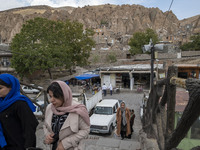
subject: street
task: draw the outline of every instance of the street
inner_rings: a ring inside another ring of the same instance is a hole
[[[143,93],[139,93],[135,91],[125,90],[126,91],[122,91],[118,94],[114,94],[111,96],[110,94],[106,94],[108,95],[102,98],[105,99],[111,99],[109,98],[115,99],[122,100],[126,103],[126,107],[127,107],[130,109],[134,109],[135,111],[135,116],[136,114],[134,125],[133,127],[134,131],[131,139],[124,139],[123,142],[131,142],[132,145],[135,142],[137,146],[137,150],[139,147],[139,136],[139,132],[142,128],[142,126],[140,116],[140,108],[144,94]],[[114,130],[113,133],[111,135],[105,134],[89,134],[89,135],[88,139],[84,140],[85,144],[85,150],[96,149],[100,149],[100,147],[103,148],[101,149],[107,148],[112,145],[116,142],[116,140],[119,142],[121,138],[116,136],[114,133]],[[47,148],[43,143],[43,131],[42,126],[43,122],[40,122],[39,126],[38,127],[36,135],[37,135],[37,147],[44,148],[42,149],[48,150],[48,146]],[[107,141],[109,141],[110,139],[110,142],[106,144],[106,141]],[[104,146],[104,147],[100,146],[103,144]],[[102,139],[106,139],[107,140],[105,141]],[[102,144],[98,144],[101,143],[102,143]]]

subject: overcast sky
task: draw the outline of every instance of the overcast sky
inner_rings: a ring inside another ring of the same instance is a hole
[[[43,5],[47,5],[53,7],[61,7],[65,6],[82,7],[86,5],[90,5],[111,4],[119,5],[126,4],[137,4],[142,5],[146,7],[157,7],[164,12],[168,10],[172,0],[0,0],[0,11],[6,10],[8,9],[26,6]],[[200,0],[174,0],[171,9],[176,16],[180,20],[191,17],[196,15],[200,15]]]

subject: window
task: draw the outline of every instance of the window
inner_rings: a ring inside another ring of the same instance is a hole
[[[119,107],[117,102],[116,105],[116,109]]]
[[[196,78],[196,73],[193,69],[190,74],[191,79],[192,78]]]
[[[113,113],[115,113],[115,109],[116,110],[114,105],[113,109]]]
[[[112,115],[112,107],[105,107],[97,106],[95,109],[95,114],[99,114],[108,115]]]
[[[116,112],[118,107],[118,103],[117,102],[113,108],[113,113],[115,113]]]
[[[2,66],[6,67],[10,66],[10,62],[8,57],[3,57],[1,62]]]
[[[186,79],[188,78],[188,73],[186,72],[179,72],[178,75],[178,77]]]

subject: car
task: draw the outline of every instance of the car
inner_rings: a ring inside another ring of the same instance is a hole
[[[29,94],[36,94],[40,92],[40,90],[32,88],[33,87],[26,86],[22,86],[22,91],[23,89],[24,93]]]
[[[43,87],[33,84],[30,84],[31,86],[36,87],[40,89],[43,89]]]
[[[99,133],[106,134],[104,133],[112,134],[113,129],[116,125],[116,115],[117,109],[120,105],[118,100],[116,99],[104,99],[100,102],[96,104],[93,115],[91,115],[90,120],[91,125],[90,128],[90,132],[93,133]]]
[[[42,111],[40,110],[42,109],[40,108],[44,109],[44,101],[37,101],[37,104],[41,106],[42,107],[41,108],[39,107],[38,106],[34,104],[36,107],[36,111],[33,113],[36,115],[43,115]]]
[[[44,100],[36,98],[37,97],[32,97],[29,99],[33,102],[35,103],[33,103],[36,108],[35,112],[33,113],[36,115],[43,115],[43,113],[41,109],[44,109]],[[42,107],[37,106],[40,105]],[[37,103],[38,105],[34,104]]]

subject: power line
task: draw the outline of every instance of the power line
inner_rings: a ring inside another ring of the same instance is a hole
[[[164,25],[169,14],[169,12],[173,3],[174,0],[172,0],[168,10],[167,16],[166,14],[162,27],[161,32],[162,32]]]
[[[11,53],[12,55],[12,53],[22,55],[26,56],[31,57],[30,55],[26,54],[19,53],[17,52],[13,52],[9,50],[4,50],[0,49],[0,51],[7,52],[7,53]]]

